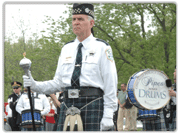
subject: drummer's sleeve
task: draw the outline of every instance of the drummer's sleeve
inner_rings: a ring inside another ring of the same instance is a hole
[[[45,115],[49,113],[50,111],[50,104],[47,97],[44,95],[42,96],[43,102],[42,100],[43,104],[43,108],[45,108],[41,111],[41,115]]]
[[[16,110],[20,115],[23,110],[24,110],[23,105],[23,101],[24,95],[21,95],[21,96],[18,101],[16,106]]]

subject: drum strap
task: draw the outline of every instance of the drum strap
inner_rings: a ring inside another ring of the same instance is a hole
[[[33,98],[38,98],[38,94],[39,95],[36,91],[36,96]]]
[[[80,114],[81,111],[79,110],[81,110],[90,104],[97,100],[101,99],[103,97],[100,97],[88,103],[79,109],[78,108],[73,106],[72,104],[72,106],[68,108],[65,103],[64,101],[63,103],[66,108],[67,108],[65,121],[64,124],[63,131],[66,131],[68,126],[69,121],[70,123],[70,131],[73,131],[74,129],[74,127],[77,120],[77,131],[83,131],[83,124]]]

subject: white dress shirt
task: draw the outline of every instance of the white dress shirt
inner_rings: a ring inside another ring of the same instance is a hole
[[[81,42],[83,44],[82,51],[82,63],[80,79],[80,86],[87,86],[99,88],[103,90],[104,92],[104,112],[107,114],[103,116],[111,117],[112,119],[113,113],[113,112],[117,110],[117,99],[116,95],[117,91],[117,73],[114,58],[113,60],[112,50],[110,46],[104,42],[97,40],[92,34],[87,38]],[[76,55],[78,50],[79,41],[77,38],[73,41],[68,43],[62,48],[57,67],[55,75],[53,80],[46,81],[42,82],[35,82],[35,86],[32,90],[43,93],[50,94],[57,92],[62,91],[64,87],[72,86],[71,85],[71,79],[76,59]]]
[[[10,118],[8,117],[12,117],[12,111],[9,105],[9,103],[6,107],[6,112],[8,113],[7,117]]]
[[[41,111],[41,115],[44,115],[49,113],[50,111],[50,106],[49,102],[47,98],[44,94],[38,94],[38,98],[34,98],[34,104],[34,108]],[[23,110],[31,109],[30,108],[30,104],[29,100],[28,95],[29,94],[26,93],[22,94],[20,98],[19,99],[19,100],[16,106],[16,110],[20,115]],[[36,96],[36,93],[34,93],[34,97]]]

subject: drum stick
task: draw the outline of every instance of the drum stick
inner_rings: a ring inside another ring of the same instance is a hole
[[[172,87],[172,83],[171,79],[167,79],[166,82],[166,86],[169,87],[167,88]]]

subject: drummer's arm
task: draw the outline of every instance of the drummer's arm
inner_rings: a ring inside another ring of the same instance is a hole
[[[176,93],[171,87],[171,90],[169,90],[169,95],[172,96],[176,97]]]
[[[18,100],[16,107],[16,110],[20,115],[23,110],[24,110],[23,105],[23,95],[19,98],[19,102]]]

